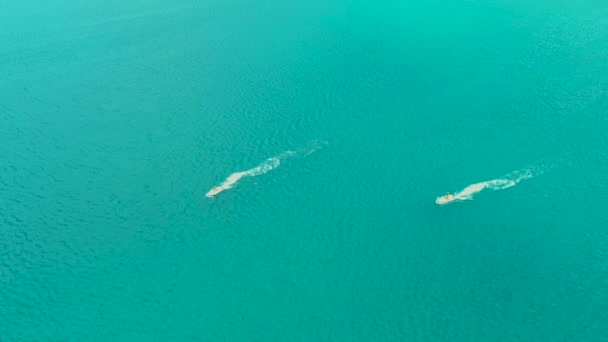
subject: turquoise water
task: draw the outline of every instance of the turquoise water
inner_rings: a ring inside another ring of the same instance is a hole
[[[608,198],[608,73],[608,3],[599,1],[433,0],[427,2],[319,0],[293,2],[259,1],[24,1],[0,3],[0,279],[0,340],[241,341],[598,341],[608,336],[608,229],[605,203]],[[435,199],[447,191],[457,194],[482,181],[483,189],[460,201],[438,206]],[[238,172],[248,172],[212,199],[204,194]]]

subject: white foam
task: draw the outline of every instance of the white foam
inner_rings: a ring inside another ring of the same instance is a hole
[[[267,159],[259,165],[249,170],[234,173],[227,177],[227,179],[219,185],[214,187],[206,193],[206,197],[210,198],[226,190],[231,188],[242,178],[248,176],[256,176],[264,174],[279,166],[281,161],[289,157],[298,155],[299,154],[308,155],[319,149],[327,143],[315,141],[310,146],[302,148],[297,151],[287,151],[277,156],[273,157]]]
[[[545,164],[546,165],[542,165],[533,166],[512,172],[500,178],[488,181],[473,184],[466,187],[462,190],[448,197],[442,196],[436,198],[436,203],[441,205],[456,201],[472,200],[475,194],[476,194],[487,188],[494,190],[500,190],[512,187],[516,185],[523,180],[530,179],[543,173],[550,169],[551,165]]]

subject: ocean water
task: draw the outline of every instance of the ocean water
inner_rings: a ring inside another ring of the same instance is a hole
[[[603,341],[608,335],[608,98],[608,3],[604,1],[442,0],[419,1],[321,0],[279,2],[262,0],[40,1],[1,1],[0,7],[0,341]],[[458,199],[440,206],[435,201],[449,190]],[[216,185],[222,188],[215,196],[206,196]]]

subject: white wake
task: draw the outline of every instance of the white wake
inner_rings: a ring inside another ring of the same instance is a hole
[[[273,157],[267,159],[259,165],[249,170],[234,173],[227,177],[227,179],[219,185],[214,187],[206,193],[206,197],[211,198],[224,191],[233,187],[241,178],[249,176],[256,176],[264,174],[279,166],[282,160],[292,156],[301,155],[305,156],[310,154],[323,147],[327,143],[323,141],[316,141],[307,146],[294,151],[287,151],[277,156]]]
[[[455,201],[472,200],[474,195],[485,189],[500,190],[512,187],[524,180],[532,178],[542,174],[550,169],[552,165],[546,164],[537,165],[512,172],[500,178],[488,181],[472,184],[466,187],[461,191],[449,196],[441,196],[436,198],[436,203],[441,205]]]

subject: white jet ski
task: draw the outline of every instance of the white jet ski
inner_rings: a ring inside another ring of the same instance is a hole
[[[206,193],[206,197],[211,198],[223,191],[225,190],[225,188],[221,186],[217,186],[213,188],[208,192]]]
[[[446,204],[451,202],[457,199],[454,195],[449,194],[445,194],[447,195],[439,197],[436,199],[436,203],[440,205]]]

